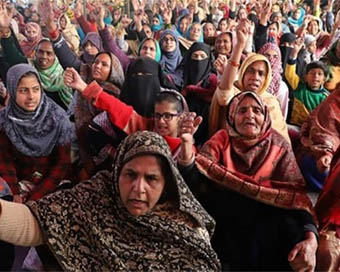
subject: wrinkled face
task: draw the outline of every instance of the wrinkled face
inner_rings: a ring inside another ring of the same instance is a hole
[[[152,40],[149,40],[145,41],[141,48],[140,52],[140,56],[143,56],[148,57],[155,60],[156,56],[156,46],[154,41]]]
[[[173,52],[176,48],[176,43],[175,39],[172,35],[168,34],[162,39],[162,49],[166,52]]]
[[[307,29],[308,33],[314,36],[319,32],[319,25],[317,21],[316,20],[312,20],[314,21],[311,21],[308,25]]]
[[[37,78],[35,75],[28,75],[21,78],[17,87],[16,94],[16,104],[21,108],[26,111],[31,112],[36,110],[39,105],[41,97],[41,87]]]
[[[204,27],[204,37],[207,38],[216,36],[216,31],[214,25],[211,23],[206,23]]]
[[[215,50],[216,50],[218,54],[228,55],[231,53],[232,47],[232,42],[231,38],[229,34],[223,34],[218,36],[215,42]]]
[[[201,28],[199,24],[195,24],[191,27],[189,35],[189,39],[192,41],[199,41],[199,40],[201,36]]]
[[[67,21],[66,23],[65,15],[64,17],[63,15],[60,19],[59,24],[60,22],[60,27],[63,29],[65,29]]]
[[[99,55],[98,55],[93,64],[92,65],[92,76],[95,80],[100,81],[106,81],[109,77],[111,70],[111,58],[108,54],[104,53]]]
[[[314,69],[309,70],[305,77],[305,81],[306,81],[308,86],[313,90],[317,90],[321,88],[325,82],[326,78],[324,73],[322,69],[318,68],[314,68]]]
[[[228,24],[226,20],[222,20],[219,22],[219,26],[218,27],[221,32],[226,32],[228,27]]]
[[[33,27],[29,25],[29,27],[28,25],[25,31],[26,36],[28,40],[33,40],[36,36],[37,38],[38,32],[38,30]]]
[[[143,28],[144,32],[148,38],[151,38],[152,36],[152,32],[151,28],[147,25],[143,25]]]
[[[266,78],[268,71],[266,64],[264,61],[257,61],[253,63],[246,69],[242,82],[243,80],[243,85],[245,90],[248,91],[252,91],[257,92],[262,89],[265,83]]]
[[[35,54],[36,58],[36,64],[42,69],[46,69],[50,68],[53,64],[55,60],[55,55],[51,42],[45,41],[43,42],[41,42],[36,50]]]
[[[156,132],[162,136],[166,136],[177,137],[178,135],[178,126],[180,118],[180,117],[175,104],[167,101],[163,101],[155,104],[154,114],[155,132]]]
[[[87,41],[85,45],[84,44],[84,49],[89,55],[94,56],[98,54],[99,52],[99,51],[95,45],[90,41]]]
[[[119,178],[118,183],[121,201],[130,214],[137,216],[144,215],[151,211],[160,199],[165,186],[165,179],[160,165],[155,156],[149,155],[142,156],[139,156],[134,158],[125,164],[122,169]]]
[[[317,48],[317,45],[316,40],[312,42],[307,46],[308,51],[311,53],[315,53]]]
[[[186,32],[188,28],[189,23],[189,19],[187,18],[183,18],[180,23],[179,28],[180,26],[180,30],[182,33],[186,33]]]
[[[271,24],[270,26],[269,24],[268,31],[268,35],[271,37],[277,37],[278,35],[278,29],[276,24]]]
[[[235,116],[235,127],[238,133],[245,137],[252,138],[256,138],[261,131],[262,126],[264,122],[264,113],[261,107],[254,98],[250,96],[246,96],[241,102],[237,109]]]

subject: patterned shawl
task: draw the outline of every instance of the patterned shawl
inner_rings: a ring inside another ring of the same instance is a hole
[[[270,50],[274,50],[278,54],[278,58],[271,57],[270,56],[269,61],[271,65],[272,74],[272,78],[269,86],[267,90],[267,92],[271,93],[272,94],[277,95],[279,91],[282,78],[283,69],[282,64],[281,53],[280,49],[276,43],[272,43],[270,42],[265,44],[261,47],[261,48],[258,53],[264,55]]]
[[[40,103],[36,110],[32,112],[28,112],[19,107],[16,103],[16,93],[17,87],[22,76],[29,72],[34,73],[40,81],[39,75],[32,65],[24,64],[19,64],[9,68],[7,75],[7,87],[10,97],[8,106],[0,112],[0,126],[5,132],[10,141],[18,151],[25,155],[35,157],[46,156],[50,154],[56,145],[63,145],[71,143],[71,124],[64,110],[62,109],[49,98],[42,91]]]
[[[20,46],[26,57],[31,58],[33,58],[35,50],[37,45],[43,37],[42,34],[41,28],[39,24],[32,22],[30,22],[26,24],[25,29],[25,33],[26,40],[23,40],[20,44]],[[28,36],[27,33],[28,29],[33,29],[37,31],[37,33],[34,37],[30,38],[26,37]]]
[[[163,138],[155,133],[145,131],[136,133],[127,137],[118,148],[115,156],[112,173],[105,171],[100,172],[89,180],[81,183],[69,190],[63,190],[47,196],[37,202],[29,202],[28,204],[38,220],[46,241],[64,270],[69,271],[174,271],[185,270],[204,271],[219,270],[220,266],[217,257],[210,244],[209,238],[212,234],[214,223],[212,219],[193,196],[178,171],[166,143]],[[167,176],[167,183],[166,188],[173,187],[172,191],[168,190],[163,204],[159,204],[149,213],[139,216],[132,216],[123,205],[119,196],[118,179],[123,165],[137,155],[154,154],[165,158],[169,166],[170,172]]]
[[[244,92],[235,96],[230,102],[227,108],[227,130],[220,130],[206,143],[196,157],[196,163],[198,170],[212,181],[224,187],[261,202],[281,208],[304,210],[314,215],[312,204],[305,192],[305,183],[297,164],[290,144],[277,132],[271,128],[269,114],[260,97],[252,92]],[[256,139],[248,139],[241,135],[235,130],[234,123],[235,116],[239,105],[246,96],[252,96],[259,104],[265,116],[263,125],[261,131]]]

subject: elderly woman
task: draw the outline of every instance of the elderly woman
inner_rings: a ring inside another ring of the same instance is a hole
[[[317,248],[317,232],[313,217],[314,213],[311,202],[305,192],[305,183],[297,165],[290,145],[279,133],[272,129],[268,110],[259,96],[253,92],[242,92],[235,96],[228,105],[226,114],[227,120],[227,128],[219,131],[205,144],[196,156],[191,150],[192,137],[191,133],[193,126],[188,118],[184,121],[181,129],[182,147],[178,161],[182,168],[182,173],[189,186],[202,204],[215,219],[217,228],[212,243],[223,264],[228,265],[231,270],[248,270],[252,271],[275,270],[313,271],[315,267],[315,255]]]
[[[211,247],[209,239],[215,223],[193,196],[177,170],[167,145],[161,136],[151,132],[139,132],[126,138],[118,148],[113,165],[113,174],[105,171],[99,173],[90,180],[83,182],[69,190],[64,190],[46,197],[37,202],[29,202],[27,206],[1,201],[0,230],[0,239],[16,244],[25,245],[35,245],[47,243],[54,254],[62,269],[69,271],[86,270],[96,271],[101,270],[111,271],[124,270],[182,270],[215,271],[221,269],[216,254]]]
[[[252,54],[244,60],[239,70],[240,63],[243,50],[247,44],[251,26],[244,18],[237,27],[237,43],[233,49],[232,54],[225,68],[222,76],[211,103],[209,124],[210,128],[210,133],[212,134],[221,128],[225,127],[225,107],[230,99],[236,94],[243,91],[253,91],[260,95],[266,105],[268,106],[273,128],[283,135],[288,142],[290,142],[287,126],[283,116],[280,104],[278,100],[274,95],[270,94],[267,90],[271,82],[271,66],[269,61],[265,56],[257,54]],[[236,83],[235,82],[238,73],[238,79]]]

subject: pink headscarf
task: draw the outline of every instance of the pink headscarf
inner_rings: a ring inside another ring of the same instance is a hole
[[[24,32],[26,39],[21,42],[20,45],[22,50],[26,57],[31,58],[35,57],[34,56],[35,49],[37,45],[43,37],[42,34],[41,28],[38,24],[33,22],[30,22],[26,24]],[[36,35],[33,37],[28,38],[27,31],[31,28],[36,30]]]
[[[271,65],[272,71],[272,79],[267,91],[268,92],[272,94],[276,94],[279,92],[280,84],[281,84],[283,68],[282,67],[281,54],[280,49],[276,43],[274,43],[268,42],[262,46],[258,53],[264,55],[270,50],[275,50],[278,55],[277,59],[272,57],[268,58],[268,59]]]

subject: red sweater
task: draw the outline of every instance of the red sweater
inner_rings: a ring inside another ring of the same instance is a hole
[[[39,157],[32,157],[24,155],[17,150],[10,141],[5,133],[1,130],[0,135],[0,176],[8,183],[13,195],[19,194],[19,181],[25,180],[33,182],[36,185],[27,197],[27,200],[37,200],[41,198],[45,195],[54,191],[62,180],[65,178],[71,167],[70,154],[70,145],[60,146],[55,147],[49,156]]]

